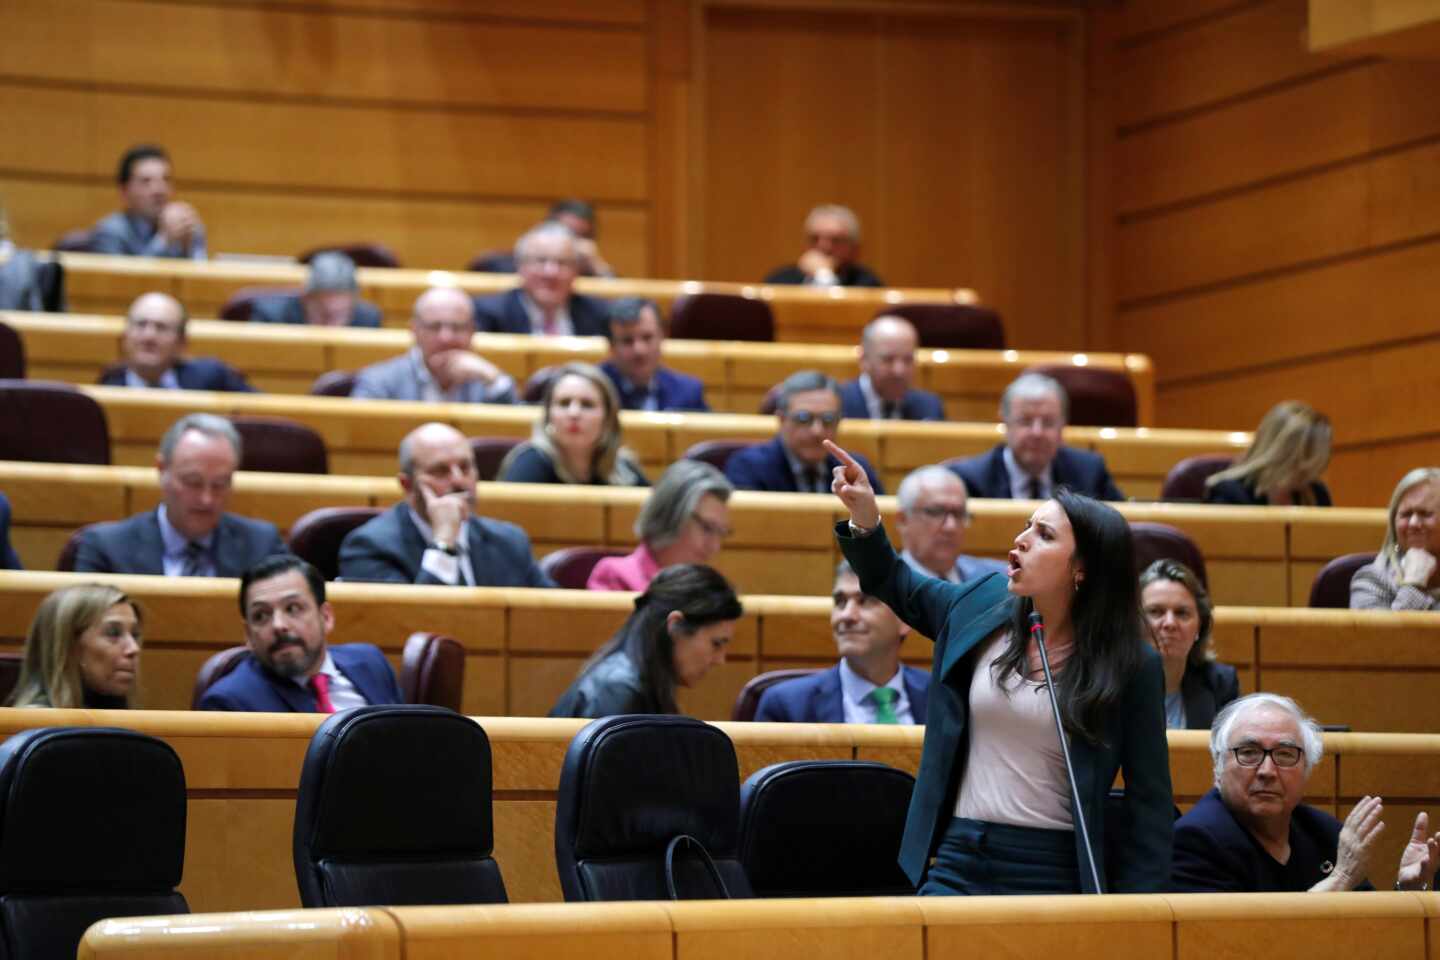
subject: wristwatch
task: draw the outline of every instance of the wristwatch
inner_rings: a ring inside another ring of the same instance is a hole
[[[453,544],[440,540],[436,540],[430,544],[431,547],[451,556],[458,556],[459,552],[457,547]]]

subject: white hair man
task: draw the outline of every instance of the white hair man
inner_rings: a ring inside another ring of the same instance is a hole
[[[806,248],[795,264],[775,269],[765,279],[765,283],[798,285],[882,287],[886,284],[872,271],[857,262],[860,250],[861,232],[859,219],[850,208],[837,204],[823,204],[812,209],[805,220]]]
[[[964,555],[965,534],[970,522],[965,486],[951,470],[939,465],[930,465],[914,470],[903,479],[897,492],[898,508],[896,522],[903,546],[902,559],[918,572],[955,583],[977,579],[993,572],[1005,573],[1006,565],[1000,561]]]

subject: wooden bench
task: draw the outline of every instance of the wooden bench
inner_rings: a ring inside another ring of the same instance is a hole
[[[270,393],[307,394],[318,374],[330,370],[354,370],[405,352],[413,342],[408,331],[338,329],[196,320],[188,324],[188,353],[198,356],[216,356],[245,371],[252,385]],[[940,394],[950,421],[995,421],[1002,391],[1022,370],[1036,364],[1071,364],[1123,372],[1136,390],[1139,425],[1154,424],[1154,370],[1142,355],[1060,353],[1037,351],[921,350],[917,358],[916,386]],[[857,376],[856,347],[838,345],[671,340],[664,344],[664,362],[672,368],[702,379],[711,409],[721,412],[755,413],[768,389],[799,369],[819,369],[843,381]],[[0,320],[19,331],[26,351],[29,378],[95,384],[102,368],[122,358],[123,317],[0,311]],[[507,334],[477,334],[474,348],[522,383],[540,368],[573,360],[599,362],[608,354],[604,339],[535,337]]]

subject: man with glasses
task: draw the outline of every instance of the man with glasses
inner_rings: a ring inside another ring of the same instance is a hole
[[[1068,396],[1059,381],[1039,373],[1025,373],[1010,384],[1001,396],[1000,416],[1006,428],[1006,440],[985,454],[947,464],[964,482],[971,497],[1042,500],[1052,498],[1055,488],[1063,486],[1096,499],[1117,501],[1126,499],[1111,477],[1103,457],[1095,453],[1062,445],[1062,436],[1068,415]]]
[[[575,236],[563,223],[548,221],[535,227],[520,237],[515,246],[515,258],[521,286],[502,294],[477,298],[474,302],[479,327],[482,331],[555,336],[604,336],[607,325],[608,311],[604,301],[574,293],[573,286],[579,273],[580,259]]]
[[[819,371],[809,370],[793,374],[780,385],[777,399],[778,433],[772,440],[750,446],[733,454],[726,465],[725,475],[737,489],[780,492],[830,493],[834,469],[841,463],[826,451],[822,441],[835,439],[841,416],[840,388],[834,379]],[[866,460],[856,454],[855,458],[865,471],[876,493],[883,493],[878,476]]]
[[[1323,810],[1300,803],[1308,777],[1324,754],[1320,726],[1288,697],[1259,692],[1233,701],[1218,713],[1211,729],[1210,745],[1216,785],[1175,823],[1172,886],[1177,892],[1326,892],[1369,888],[1383,826],[1381,797],[1363,796],[1342,824]],[[1393,882],[1396,890],[1429,890],[1440,861],[1440,836],[1428,835],[1428,815],[1419,812]]]
[[[101,375],[101,385],[143,388],[253,392],[253,388],[241,373],[218,359],[205,357],[186,358],[188,314],[183,305],[171,295],[160,292],[148,292],[137,297],[128,308],[122,340],[123,363],[110,365]]]
[[[405,354],[361,369],[351,394],[352,398],[511,404],[517,400],[514,379],[472,350],[471,345],[475,329],[474,305],[469,295],[454,287],[433,287],[423,292],[414,304],[410,325],[415,345]]]
[[[969,524],[967,497],[964,485],[953,472],[938,464],[915,469],[899,485],[896,524],[903,546],[902,559],[918,572],[959,584],[995,572],[1004,573],[1007,565],[997,560],[963,555],[966,530]]]

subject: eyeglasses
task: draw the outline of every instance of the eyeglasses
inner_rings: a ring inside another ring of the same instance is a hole
[[[723,540],[727,538],[734,532],[729,527],[714,523],[697,514],[691,514],[691,518],[705,535]]]
[[[427,334],[437,334],[442,332],[453,335],[469,335],[475,332],[474,323],[468,322],[416,321],[417,329]]]
[[[1016,430],[1023,430],[1027,429],[1044,431],[1048,432],[1061,429],[1065,425],[1063,420],[1047,417],[1036,417],[1024,418],[1017,416],[1007,421],[1007,427]]]
[[[1301,747],[1289,744],[1283,744],[1273,748],[1264,748],[1256,744],[1247,744],[1230,749],[1241,767],[1259,767],[1267,756],[1273,760],[1275,767],[1288,768],[1296,766],[1305,755]]]
[[[957,524],[968,525],[970,517],[966,508],[950,508],[934,505],[915,508],[916,512],[930,520],[938,523],[943,522],[946,517],[953,519]]]
[[[801,427],[808,427],[817,420],[824,426],[828,428],[833,428],[841,421],[841,414],[837,412],[829,412],[817,414],[810,411],[801,410],[788,414],[787,418]]]
[[[576,259],[564,257],[542,256],[529,256],[521,258],[521,263],[541,267],[554,267],[558,269],[575,269],[577,265]]]

